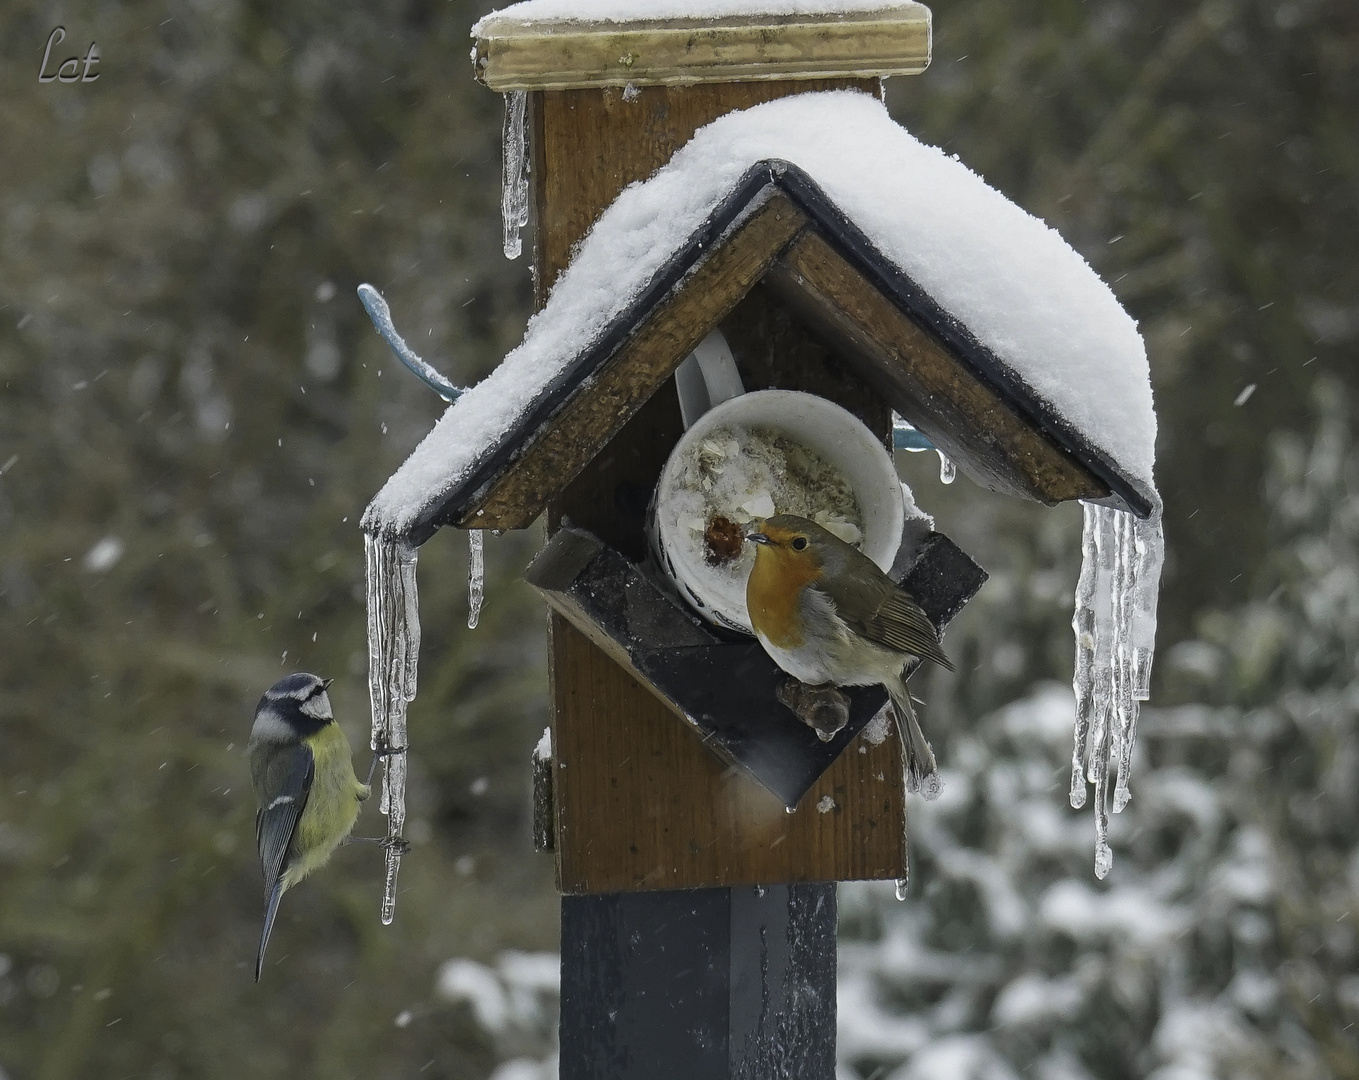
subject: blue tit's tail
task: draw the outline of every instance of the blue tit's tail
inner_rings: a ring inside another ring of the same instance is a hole
[[[260,981],[265,954],[277,913],[280,900],[284,890],[284,884],[281,876],[275,883],[268,897],[265,914],[263,928],[259,945],[255,974],[255,982]]]
[[[908,791],[918,792],[928,800],[938,798],[942,788],[934,753],[920,726],[904,681],[899,679],[887,684],[902,748],[906,787]]]

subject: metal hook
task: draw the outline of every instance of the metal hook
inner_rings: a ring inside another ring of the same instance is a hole
[[[449,403],[455,402],[465,389],[456,386],[413,351],[395,329],[387,303],[377,289],[365,282],[358,287],[358,295],[374,326],[401,362],[423,382]]]

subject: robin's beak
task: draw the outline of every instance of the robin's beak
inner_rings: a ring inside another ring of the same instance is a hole
[[[767,545],[772,543],[771,539],[765,534],[761,532],[754,532],[746,535],[746,539],[754,542],[758,544],[763,544]]]

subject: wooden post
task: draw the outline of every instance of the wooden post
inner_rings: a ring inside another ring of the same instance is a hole
[[[835,904],[836,852],[849,853],[856,838],[836,828],[843,819],[808,806],[793,816],[755,782],[724,766],[647,690],[559,615],[552,615],[550,633],[559,882],[562,889],[563,1008],[561,1026],[562,1080],[700,1080],[778,1075],[779,1060],[797,1061],[801,1080],[833,1080],[835,1030]],[[644,86],[629,97],[612,87],[533,92],[531,100],[535,294],[541,305],[574,246],[624,187],[653,173],[704,124],[727,112],[795,92],[848,87],[879,93],[877,79]],[[634,559],[644,556],[640,524],[652,486],[682,430],[673,382],[655,396],[549,508],[549,529],[568,517]],[[819,785],[839,804],[865,801],[891,856],[878,872],[900,873],[903,812],[898,751],[891,740],[866,754],[846,753]],[[731,888],[729,882],[822,881],[816,885]],[[676,882],[716,886],[631,894],[618,889],[663,889]],[[799,905],[816,909],[819,921],[803,928]],[[807,1006],[780,1019],[780,1008],[793,998]]]
[[[554,616],[550,625],[559,883],[566,893],[840,879],[868,875],[849,869],[867,859],[877,876],[899,876],[904,870],[901,770],[897,747],[890,741],[842,756],[804,802],[830,797],[838,812],[786,814],[782,806],[758,785],[728,769],[675,720],[666,707],[565,620]],[[806,80],[640,87],[629,99],[612,87],[535,92],[531,101],[535,208],[535,273],[542,297],[569,260],[572,248],[625,185],[652,174],[705,123],[727,112],[805,90],[851,88],[878,94],[878,80]],[[662,466],[682,431],[674,383],[667,383],[549,507],[550,530],[565,517],[633,559],[643,559],[645,506]],[[842,403],[887,437],[888,413],[859,382],[826,375],[835,360],[787,320],[773,319],[761,297],[750,295],[733,318],[735,338],[759,336],[763,346],[794,356],[797,388],[814,389]]]
[[[562,616],[549,623],[554,765],[551,785],[562,914],[563,983],[561,1073],[564,1080],[698,1080],[785,1075],[807,1080],[833,1080],[835,1033],[835,880],[852,876],[892,877],[904,874],[904,811],[899,752],[893,741],[849,748],[792,814],[754,781],[724,764],[651,693]],[[892,16],[821,17],[757,26],[750,20],[724,27],[496,26],[477,42],[477,74],[488,86],[529,91],[535,297],[539,308],[588,229],[628,184],[650,177],[703,125],[722,115],[793,93],[846,88],[881,96],[880,75],[922,71],[928,59],[928,11],[915,4]],[[550,532],[569,519],[634,561],[644,558],[646,501],[683,427],[671,379],[548,506]],[[888,408],[783,314],[773,293],[740,287],[724,324],[750,360],[781,349],[794,359],[771,372],[760,358],[746,364],[747,389],[776,385],[816,391],[849,408],[889,440]],[[853,66],[853,34],[873,47],[874,63]]]

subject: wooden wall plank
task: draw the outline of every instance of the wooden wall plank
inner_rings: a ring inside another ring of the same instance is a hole
[[[797,813],[787,814],[779,799],[734,767],[725,766],[660,701],[560,617],[554,617],[552,633],[559,872],[562,892],[582,893],[903,876],[903,806],[900,757],[893,739],[874,747],[862,738],[849,748],[805,796]]]
[[[934,336],[913,322],[886,295],[865,286],[864,278],[820,235],[808,230],[770,272],[765,283],[829,342],[840,344],[844,357],[862,357],[855,369],[892,406],[933,441],[973,479],[994,490],[1054,504],[1068,499],[1108,497],[1109,488],[1035,426],[1011,410],[992,389],[968,373]]]

